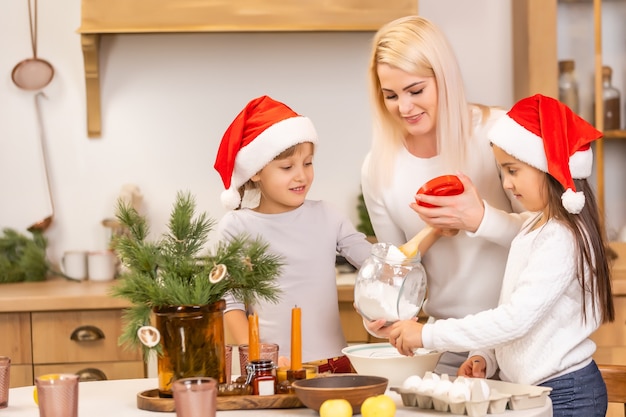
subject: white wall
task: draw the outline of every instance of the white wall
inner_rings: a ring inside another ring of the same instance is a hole
[[[57,71],[51,84],[43,90],[48,98],[41,100],[45,139],[48,149],[51,189],[55,206],[54,221],[46,233],[50,243],[50,258],[56,262],[64,250],[77,249],[94,250],[106,247],[107,233],[100,221],[113,215],[115,201],[123,184],[138,184],[144,195],[144,209],[152,224],[153,233],[162,233],[177,190],[188,190],[195,194],[200,208],[217,219],[224,213],[218,198],[223,186],[212,167],[219,140],[231,120],[251,98],[266,93],[291,105],[295,110],[312,118],[318,129],[321,141],[316,158],[316,179],[310,198],[330,200],[356,221],[356,199],[359,192],[359,168],[370,142],[369,105],[367,99],[366,71],[371,33],[268,33],[133,35],[105,36],[102,41],[101,76],[103,134],[100,139],[87,139],[84,75],[79,35],[75,32],[80,25],[80,0],[39,1],[39,56],[48,60]],[[19,90],[10,79],[12,68],[21,60],[31,55],[26,1],[0,1],[0,205],[0,227],[14,227],[22,230],[50,213],[46,201],[33,92]],[[458,53],[471,100],[509,107],[512,103],[510,0],[420,0],[419,11],[443,27]]]

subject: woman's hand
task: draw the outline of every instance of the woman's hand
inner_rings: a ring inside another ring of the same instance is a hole
[[[434,196],[422,194],[416,194],[415,199],[438,207],[431,208],[422,206],[416,202],[409,205],[420,217],[424,222],[436,229],[442,229],[442,236],[449,236],[446,231],[452,229],[463,230],[471,232],[475,232],[482,221],[484,214],[484,204],[475,187],[469,177],[461,173],[456,174],[463,184],[464,190],[462,194],[451,196]]]
[[[417,322],[417,318],[409,320],[403,320],[396,322],[390,326],[389,341],[401,354],[408,356],[413,356],[415,349],[423,347],[422,336],[422,331],[423,325]]]
[[[467,359],[458,369],[457,376],[461,376],[479,378],[486,378],[486,360],[482,356],[476,355]]]

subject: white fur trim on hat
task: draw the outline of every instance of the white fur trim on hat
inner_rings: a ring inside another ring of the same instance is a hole
[[[241,198],[237,189],[231,186],[231,188],[222,192],[220,196],[221,201],[223,206],[228,210],[233,210],[239,207],[241,203]]]
[[[221,196],[221,200],[225,208],[230,210],[239,207],[241,199],[237,190],[282,152],[292,146],[306,142],[317,143],[318,139],[317,133],[311,120],[304,116],[295,116],[277,122],[266,129],[247,145],[239,150],[236,157],[229,190],[224,191]]]
[[[585,204],[585,194],[581,191],[575,192],[571,189],[567,189],[562,195],[561,198],[563,207],[571,214],[579,214],[582,210]]]
[[[529,131],[507,115],[503,115],[490,130],[488,134],[488,139],[493,143],[515,158],[532,166],[544,172],[548,173],[548,165],[542,138]],[[577,179],[587,178],[592,174],[593,158],[593,153],[591,148],[584,151],[575,152],[569,159],[569,167],[572,178]]]

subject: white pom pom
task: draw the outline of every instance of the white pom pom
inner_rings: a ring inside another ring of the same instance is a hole
[[[577,214],[581,212],[584,206],[585,202],[585,197],[583,192],[575,192],[571,189],[567,189],[561,197],[563,206],[568,212],[573,214]]]
[[[236,189],[231,188],[231,189],[226,190],[221,193],[221,201],[224,207],[228,210],[233,210],[239,207],[241,200],[239,193]]]

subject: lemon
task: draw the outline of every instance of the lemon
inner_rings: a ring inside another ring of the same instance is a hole
[[[377,396],[370,397],[365,400],[361,406],[361,413],[362,417],[391,417],[395,416],[396,408],[394,400],[390,397],[386,395],[382,394]]]
[[[319,411],[320,417],[352,417],[353,411],[351,404],[347,400],[343,399],[330,399],[324,401],[321,406]]]
[[[43,380],[50,380],[57,379],[61,376],[58,374],[46,374],[38,377],[38,379]],[[37,387],[35,386],[33,390],[33,397],[34,401],[38,406],[38,398]]]

